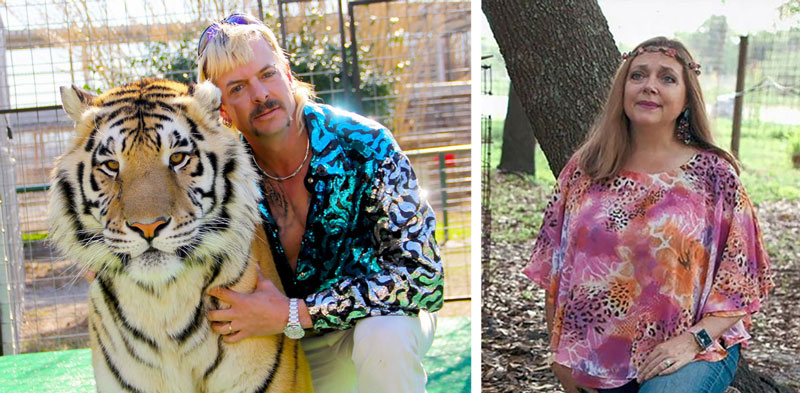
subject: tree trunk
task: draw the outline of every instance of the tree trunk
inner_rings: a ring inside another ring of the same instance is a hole
[[[503,129],[503,135],[501,156],[498,169],[509,172],[535,174],[535,161],[534,154],[536,145],[536,141],[528,119],[523,107],[512,85],[509,88],[508,107]]]
[[[547,158],[552,172],[557,176],[572,154],[582,142],[596,115],[601,109],[614,72],[619,63],[619,53],[598,4],[594,1],[569,0],[549,1],[511,0],[483,0],[482,7],[504,59],[512,83],[528,118],[534,134]],[[794,390],[777,384],[769,377],[751,370],[743,359],[739,365],[736,377],[732,385],[744,393],[760,393],[764,392],[787,393]],[[525,145],[514,138],[509,144]],[[504,132],[504,150],[507,143]]]
[[[761,373],[756,372],[750,369],[747,362],[744,357],[741,357],[737,368],[737,372],[731,385],[743,393],[797,393],[795,390],[777,383],[770,377]]]
[[[565,0],[549,2],[522,0],[482,1],[482,7],[504,59],[508,73],[527,115],[534,134],[547,158],[552,172],[557,175],[580,144],[601,107],[619,60],[619,52],[598,4],[594,1],[576,0]]]

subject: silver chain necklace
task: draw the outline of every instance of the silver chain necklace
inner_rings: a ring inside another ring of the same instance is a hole
[[[309,157],[310,147],[310,135],[307,140],[307,144],[304,158],[299,167],[295,171],[288,175],[283,177],[272,176],[262,169],[260,165],[256,165],[262,174],[268,178],[275,181],[281,182],[292,178],[298,174],[304,166]]]

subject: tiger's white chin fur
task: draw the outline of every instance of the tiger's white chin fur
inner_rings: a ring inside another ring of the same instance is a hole
[[[163,285],[175,279],[186,268],[181,258],[173,254],[169,254],[159,250],[151,249],[135,257],[131,258],[129,264],[126,269],[126,273],[134,280],[140,283],[156,286]]]

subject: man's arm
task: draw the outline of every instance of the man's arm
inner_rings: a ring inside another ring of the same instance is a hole
[[[435,215],[426,200],[422,199],[416,177],[406,156],[399,152],[391,152],[387,158],[378,164],[369,195],[361,196],[366,198],[365,208],[377,254],[378,272],[362,277],[345,277],[330,288],[307,297],[305,301],[315,329],[345,329],[351,327],[356,320],[367,316],[384,315],[414,315],[421,309],[436,311],[441,308],[443,301],[443,269],[438,247],[434,237],[435,225]]]

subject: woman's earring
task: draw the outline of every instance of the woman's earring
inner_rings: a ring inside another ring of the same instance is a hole
[[[689,120],[690,116],[690,111],[688,108],[683,111],[679,117],[678,122],[675,133],[678,139],[687,145],[691,143],[692,137],[690,131],[690,124]]]
[[[232,123],[226,119],[224,118],[221,119],[223,125],[228,128],[230,128],[232,127]]]

